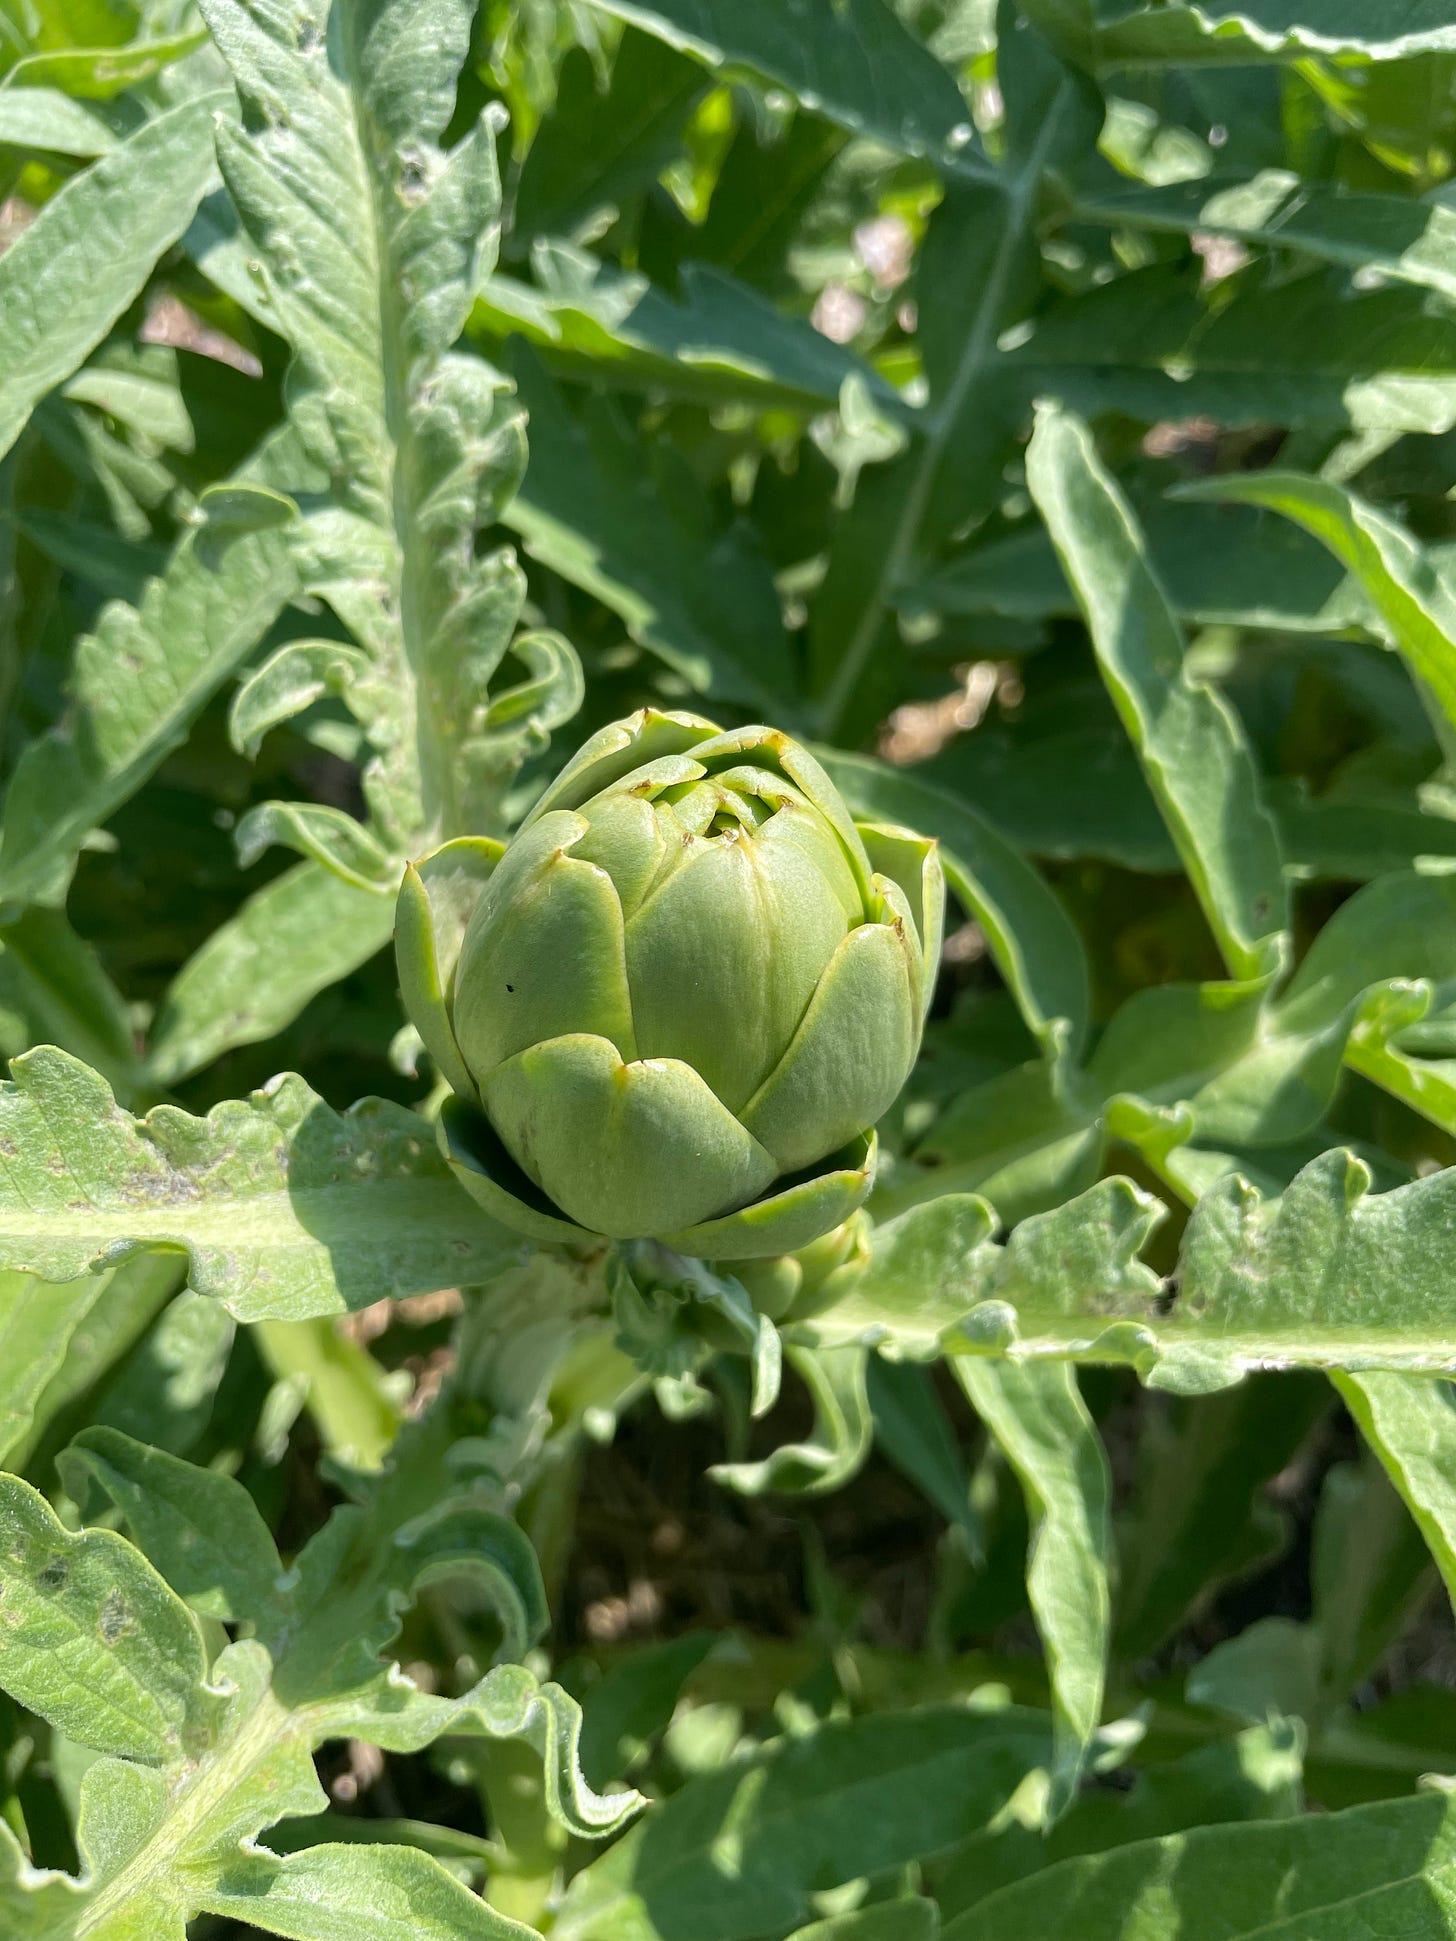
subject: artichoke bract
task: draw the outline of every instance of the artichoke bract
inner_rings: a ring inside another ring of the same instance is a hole
[[[496,1219],[533,1239],[650,1238],[706,1258],[751,1258],[796,1251],[839,1224],[863,1201],[873,1178],[876,1121],[894,1101],[915,1060],[939,954],[945,889],[935,843],[902,829],[855,823],[823,768],[791,737],[762,725],[725,732],[692,714],[646,710],[593,736],[544,792],[507,845],[484,837],[453,840],[408,869],[400,895],[395,943],[408,1013],[454,1094],[441,1115],[441,1146],[458,1178]]]

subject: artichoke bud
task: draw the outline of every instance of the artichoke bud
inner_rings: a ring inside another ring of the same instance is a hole
[[[396,939],[403,995],[412,1020],[455,1095],[441,1116],[441,1145],[458,1178],[497,1220],[537,1240],[655,1238],[679,1252],[709,1258],[761,1258],[797,1251],[844,1222],[866,1197],[874,1173],[874,1124],[895,1099],[915,1059],[938,960],[945,891],[935,844],[901,829],[855,823],[823,768],[789,736],[762,726],[725,732],[697,716],[646,710],[593,736],[545,791],[508,845],[473,837],[450,842],[408,870],[400,895]]]

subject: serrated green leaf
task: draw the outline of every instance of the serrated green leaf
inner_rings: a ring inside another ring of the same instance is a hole
[[[787,89],[803,105],[904,152],[964,161],[971,130],[964,104],[950,76],[880,0],[848,0],[829,11],[778,7],[772,0],[612,0],[593,0],[593,4],[665,39],[718,69],[725,63],[748,68]]]
[[[917,1898],[879,1903],[796,1930],[788,1941],[934,1941],[939,1932],[939,1914],[934,1902]]]
[[[621,36],[605,86],[590,54],[581,45],[570,50],[561,64],[554,103],[534,135],[517,179],[512,209],[511,238],[518,250],[532,236],[571,238],[582,234],[603,211],[620,211],[629,198],[651,188],[675,155],[686,119],[709,82],[701,67],[658,38],[629,27]]]
[[[1138,1487],[1122,1535],[1115,1632],[1119,1655],[1134,1660],[1145,1658],[1193,1610],[1201,1610],[1218,1587],[1271,1561],[1290,1539],[1289,1521],[1264,1488],[1289,1462],[1330,1402],[1324,1385],[1315,1377],[1259,1376],[1221,1394],[1172,1401],[1169,1413],[1150,1416],[1140,1439]]]
[[[33,1371],[16,1370],[29,1421],[6,1451],[5,1461],[12,1470],[30,1469],[49,1480],[49,1457],[76,1425],[76,1413],[89,1405],[110,1376],[137,1347],[178,1292],[183,1276],[180,1260],[163,1253],[139,1253],[115,1268],[59,1285],[29,1279],[23,1310],[23,1331],[41,1361]],[[79,1318],[61,1342],[50,1333],[53,1327],[65,1328],[68,1313]]]
[[[39,400],[75,370],[143,287],[159,256],[185,231],[213,170],[213,121],[230,104],[227,94],[210,94],[192,99],[155,117],[64,187],[0,258],[0,336],[7,348],[0,388],[0,454],[9,450]]]
[[[107,1277],[100,1274],[54,1288],[22,1272],[0,1272],[0,1400],[0,1462],[9,1460],[12,1451],[31,1429],[38,1398],[68,1350],[72,1337],[107,1286]]]
[[[1157,501],[1135,507],[1152,566],[1175,612],[1190,621],[1321,634],[1368,628],[1370,605],[1350,577],[1315,543],[1266,512],[1252,507],[1242,514],[1230,505],[1221,517],[1188,503]],[[967,550],[901,595],[899,604],[906,613],[997,614],[1037,620],[1076,613],[1076,603],[1045,529],[1036,523]]]
[[[1253,1724],[1274,1717],[1308,1720],[1318,1716],[1320,1642],[1313,1627],[1279,1616],[1261,1619],[1235,1635],[1220,1641],[1190,1672],[1185,1685],[1189,1702]]]
[[[164,1309],[108,1383],[95,1417],[101,1425],[137,1437],[145,1437],[152,1445],[175,1455],[188,1455],[208,1427],[237,1335],[233,1319],[220,1304],[184,1289]],[[178,1274],[178,1264],[167,1256],[159,1256],[159,1262]]]
[[[954,185],[939,207],[922,248],[918,281],[918,326],[930,399],[924,434],[904,453],[859,481],[853,508],[839,523],[811,618],[811,657],[821,694],[819,730],[826,739],[845,740],[847,727],[863,728],[858,712],[879,712],[869,676],[887,642],[886,625],[902,586],[916,578],[916,556],[931,535],[955,529],[984,514],[995,493],[1020,406],[1005,384],[999,343],[1030,302],[1040,268],[1034,217],[1046,175],[1081,156],[1096,140],[1101,103],[1085,76],[1058,61],[1033,30],[1007,40],[997,80],[1006,98],[1006,162],[991,184]]]
[[[1161,1210],[1127,1180],[1112,1179],[1015,1229],[1004,1251],[991,1240],[996,1215],[972,1194],[952,1194],[914,1208],[877,1230],[870,1262],[834,1305],[798,1330],[820,1341],[895,1341],[908,1352],[927,1354],[941,1341],[954,1350],[1129,1364],[1155,1385],[1197,1392],[1224,1387],[1256,1367],[1449,1372],[1456,1369],[1456,1305],[1452,1301],[1446,1225],[1456,1174],[1444,1171],[1387,1192],[1369,1194],[1370,1169],[1348,1152],[1332,1150],[1305,1167],[1279,1197],[1266,1199],[1222,1162],[1188,1223],[1169,1300],[1158,1300],[1158,1278],[1136,1258]]]
[[[48,513],[42,507],[19,512],[15,525],[50,560],[105,599],[120,599],[134,606],[142,600],[148,582],[166,571],[168,549],[146,539],[128,538],[111,527],[95,522]]]
[[[684,1786],[573,1880],[552,1933],[581,1941],[741,1941],[803,1921],[810,1893],[889,1870],[947,1847],[971,1825],[991,1819],[1026,1775],[1045,1761],[1050,1748],[1042,1716],[1012,1709],[986,1714],[948,1707],[826,1723],[805,1738],[782,1740]]]
[[[150,1649],[140,1666],[183,1718],[190,1737],[153,1748],[140,1698],[115,1732],[88,1689],[82,1699],[98,1716],[74,1728],[82,1743],[117,1742],[130,1758],[160,1763],[158,1773],[109,1757],[90,1767],[80,1787],[79,1878],[17,1869],[7,1835],[0,1837],[0,1905],[43,1935],[57,1904],[72,1909],[63,1928],[125,1941],[177,1936],[202,1909],[262,1895],[248,1917],[285,1934],[335,1934],[337,1927],[309,1928],[291,1883],[316,1878],[321,1910],[343,1908],[347,1871],[336,1849],[307,1849],[280,1886],[250,1871],[249,1855],[273,1862],[257,1835],[283,1819],[316,1816],[324,1802],[310,1754],[323,1742],[348,1735],[394,1751],[418,1751],[445,1733],[517,1746],[541,1762],[541,1797],[567,1831],[587,1840],[618,1829],[641,1802],[634,1793],[596,1794],[578,1767],[580,1712],[568,1695],[516,1664],[501,1664],[457,1699],[427,1694],[377,1654],[396,1636],[403,1611],[441,1572],[468,1573],[500,1603],[508,1650],[516,1649],[545,1622],[538,1567],[522,1531],[461,1486],[447,1422],[413,1423],[393,1467],[363,1487],[364,1502],[337,1510],[286,1572],[242,1486],[107,1432],[90,1432],[67,1464],[73,1478],[94,1470],[183,1590],[203,1609],[245,1613],[260,1635],[223,1648],[208,1673],[194,1621],[138,1552],[112,1532],[65,1533],[42,1500],[14,1478],[0,1479],[0,1506],[15,1502],[40,1531],[29,1559],[12,1539],[0,1594],[4,1610],[25,1610],[38,1599],[78,1616],[80,1642],[36,1676],[28,1614],[0,1636],[0,1684],[70,1729],[73,1687],[95,1668],[84,1630],[90,1592],[106,1590],[99,1621],[104,1635],[116,1615],[140,1610],[138,1584],[193,1643],[187,1650],[146,1638],[135,1615],[113,1643],[126,1669],[125,1639]],[[357,1871],[386,1909],[444,1920],[478,1904],[419,1854],[400,1864],[384,1853],[377,1881],[367,1860]],[[112,1711],[132,1690],[114,1678],[109,1688]]]
[[[1089,1077],[1104,1098],[1130,1094],[1161,1107],[1188,1107],[1190,1132],[1209,1142],[1251,1147],[1288,1145],[1312,1134],[1334,1098],[1342,1063],[1350,1064],[1441,1125],[1453,1110],[1443,1061],[1412,1058],[1399,1048],[1401,1033],[1426,1014],[1431,1002],[1431,985],[1397,975],[1396,966],[1434,981],[1456,977],[1456,884],[1444,875],[1400,871],[1369,884],[1343,904],[1317,937],[1293,978],[1276,999],[1266,982],[1156,987],[1135,993],[1114,1017],[1089,1066]]]
[[[83,1746],[157,1765],[201,1752],[208,1735],[208,1708],[200,1690],[207,1666],[197,1624],[155,1571],[121,1538],[107,1531],[67,1532],[40,1494],[14,1476],[0,1476],[0,1686]]]
[[[1103,673],[1225,959],[1236,977],[1256,977],[1273,971],[1288,955],[1288,903],[1275,829],[1260,799],[1257,771],[1237,717],[1217,693],[1192,681],[1183,668],[1183,640],[1125,502],[1100,462],[1085,425],[1065,414],[1044,406],[1028,454],[1028,480],[1084,614]]]
[[[740,124],[719,171],[706,216],[696,233],[694,257],[717,265],[758,289],[785,291],[794,287],[787,265],[804,218],[821,192],[825,173],[848,144],[844,130],[831,121],[800,108],[785,131],[763,129],[747,121]]]
[[[583,1696],[580,1744],[580,1765],[589,1782],[599,1786],[614,1774],[628,1772],[641,1757],[651,1739],[669,1724],[684,1684],[714,1648],[715,1634],[698,1630],[658,1645],[643,1647],[607,1669]]]
[[[233,1047],[267,1039],[288,1025],[312,998],[368,961],[387,943],[393,928],[393,899],[355,887],[315,863],[304,863],[269,882],[213,933],[179,971],[165,995],[153,1027],[146,1066],[149,1079],[158,1086],[172,1085]]]
[[[1049,1811],[1053,1819],[1065,1811],[1075,1796],[1091,1739],[1100,1721],[1111,1626],[1109,1571],[1111,1563],[1110,1474],[1101,1439],[1078,1389],[1076,1373],[1070,1366],[1040,1366],[957,1357],[952,1364],[957,1378],[1022,1485],[1032,1531],[1027,1578],[1028,1595],[1048,1662],[1057,1740]]]
[[[1321,1729],[1320,1742],[1327,1743],[1358,1688],[1376,1669],[1419,1612],[1430,1605],[1436,1571],[1422,1531],[1368,1443],[1357,1462],[1335,1464],[1326,1477],[1315,1518],[1311,1560],[1313,1623],[1320,1641],[1321,1713],[1336,1722]],[[1362,1385],[1367,1377],[1344,1378]],[[1413,1377],[1416,1386],[1431,1385]]]
[[[968,1913],[1004,1886],[1074,1856],[1095,1853],[1212,1824],[1290,1817],[1302,1811],[1303,1732],[1297,1723],[1281,1721],[1249,1729],[1175,1759],[1150,1764],[1136,1773],[1130,1792],[1088,1787],[1062,1821],[1045,1833],[1016,1824],[988,1835],[975,1835],[935,1871],[934,1885],[944,1920],[965,1933]]]
[[[400,1107],[372,1099],[341,1116],[327,1108],[296,1075],[283,1077],[247,1101],[223,1104],[204,1120],[163,1105],[139,1122],[118,1109],[101,1078],[61,1052],[45,1047],[13,1062],[14,1080],[0,1088],[0,1263],[66,1280],[145,1246],[179,1247],[189,1253],[193,1289],[219,1297],[238,1319],[298,1319],[366,1305],[385,1296],[485,1279],[512,1247],[451,1180],[428,1125]]]
[[[481,736],[481,715],[524,599],[524,580],[507,553],[477,556],[477,537],[496,520],[518,481],[523,455],[522,423],[500,376],[481,359],[453,352],[481,277],[493,262],[500,220],[492,109],[448,152],[442,144],[474,15],[466,0],[384,0],[359,10],[316,4],[303,19],[283,0],[206,0],[203,11],[244,98],[246,130],[221,129],[218,154],[230,193],[255,244],[272,310],[296,353],[290,416],[331,481],[330,494],[306,507],[299,562],[307,585],[330,601],[377,666],[367,730],[375,751],[363,784],[383,844],[420,848],[428,835],[484,828],[500,819],[500,794],[524,751]]]
[[[948,1525],[960,1531],[971,1559],[980,1561],[985,1544],[979,1514],[972,1504],[970,1478],[956,1435],[926,1370],[910,1362],[896,1362],[874,1354],[869,1358],[867,1387],[877,1445],[901,1472],[911,1478],[943,1515]]]

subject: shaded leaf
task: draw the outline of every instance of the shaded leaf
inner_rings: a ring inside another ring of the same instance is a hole
[[[1057,1739],[1049,1813],[1054,1817],[1065,1811],[1075,1796],[1090,1742],[1100,1721],[1111,1623],[1109,1572],[1111,1560],[1110,1473],[1100,1437],[1069,1366],[1039,1366],[957,1357],[952,1364],[957,1378],[1016,1475],[1026,1496],[1031,1533],[1027,1581],[1028,1596],[1047,1658]]]
[[[750,532],[737,526],[714,531],[711,514],[691,476],[663,449],[660,478],[619,416],[602,400],[589,400],[578,420],[545,370],[529,356],[518,355],[514,366],[531,425],[530,463],[521,489],[504,514],[530,555],[595,596],[622,618],[632,636],[656,653],[695,689],[784,713],[788,651],[769,567]]]
[[[181,743],[198,711],[255,645],[295,589],[285,537],[266,530],[225,538],[204,527],[185,536],[160,577],[150,582],[139,606],[111,605],[77,646],[69,710],[57,725],[23,752],[6,795],[0,833],[0,899],[52,903],[61,901],[84,839],[142,784],[170,751]],[[245,478],[289,469],[291,450],[286,440],[273,440],[244,471]],[[127,680],[116,679],[118,665],[127,668]]]
[[[970,136],[969,118],[952,78],[880,0],[849,0],[831,10],[784,8],[766,0],[604,0],[592,2],[718,68],[726,63],[748,68],[787,89],[803,105],[905,152],[941,157],[962,155]]]
[[[920,1710],[828,1723],[806,1738],[780,1741],[684,1786],[573,1880],[553,1933],[596,1941],[743,1941],[803,1919],[810,1893],[901,1865],[950,1845],[970,1824],[991,1818],[1018,1783],[1047,1757],[1049,1745],[1040,1716],[1014,1710],[983,1714],[960,1708]]]
[[[1288,906],[1275,829],[1261,802],[1256,768],[1236,716],[1219,694],[1190,680],[1183,667],[1183,640],[1121,494],[1099,462],[1087,428],[1071,417],[1043,407],[1028,454],[1028,479],[1083,611],[1107,683],[1227,962],[1236,976],[1256,977],[1277,968],[1287,953]]]
[[[233,1047],[269,1038],[289,1024],[313,997],[368,961],[388,942],[393,926],[393,899],[355,887],[314,863],[302,863],[254,893],[228,921],[218,927],[181,968],[166,993],[154,1023],[146,1065],[150,1080],[161,1086],[173,1084]]]
[[[1132,1941],[1141,1934],[1177,1933],[1182,1941],[1249,1941],[1274,1931],[1294,1941],[1363,1941],[1374,1932],[1399,1933],[1413,1941],[1445,1941],[1451,1922],[1451,1851],[1456,1810],[1448,1798],[1425,1796],[1335,1814],[1232,1827],[1208,1827],[1069,1861],[999,1892],[942,1931],[947,1941],[1052,1941],[1074,1931],[1082,1941]]]
[[[1263,505],[1290,517],[1323,542],[1358,579],[1415,675],[1430,689],[1448,720],[1456,723],[1456,599],[1420,545],[1385,513],[1365,503],[1337,483],[1288,473],[1264,472],[1207,482],[1196,488],[1202,495]]]

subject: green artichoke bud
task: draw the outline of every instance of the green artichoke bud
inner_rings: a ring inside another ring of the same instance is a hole
[[[534,1239],[651,1238],[700,1258],[752,1258],[797,1251],[848,1218],[869,1191],[875,1158],[874,1124],[898,1095],[917,1052],[939,953],[944,891],[936,844],[899,829],[856,824],[822,767],[790,737],[761,725],[727,732],[694,715],[646,710],[593,736],[545,791],[508,845],[476,837],[449,842],[406,872],[395,933],[404,1003],[454,1095],[441,1117],[441,1146],[460,1180],[495,1218]]]

